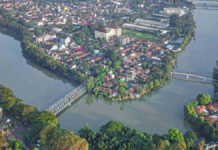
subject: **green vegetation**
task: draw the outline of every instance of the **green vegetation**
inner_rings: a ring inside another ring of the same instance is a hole
[[[213,85],[214,85],[214,101],[218,101],[218,60],[216,63],[217,67],[215,68],[214,69],[213,74],[213,78],[216,80]]]
[[[157,40],[160,38],[156,36],[151,34],[140,32],[130,30],[126,29],[123,29],[122,32],[122,34],[132,36],[134,37],[143,39],[148,40]]]
[[[218,141],[218,128],[215,127],[215,124],[214,124],[204,117],[204,116],[209,114],[205,113],[198,114],[195,109],[196,108],[199,106],[206,105],[211,104],[209,103],[218,102],[216,93],[217,94],[218,92],[217,83],[215,80],[214,85],[214,97],[215,98],[211,99],[209,94],[199,94],[195,100],[191,103],[186,104],[184,108],[185,119],[190,122],[193,126],[194,129],[203,137],[208,141]],[[214,79],[218,79],[218,75],[217,71],[218,67],[216,67],[214,70]],[[210,115],[214,114],[215,113],[211,112]],[[216,65],[218,66],[218,64]]]
[[[19,141],[15,140],[7,141],[3,135],[1,133],[0,136],[0,150],[24,150],[23,144]]]
[[[139,133],[136,129],[132,130],[128,127],[124,126],[123,124],[118,122],[111,121],[106,124],[107,125],[102,126],[98,132],[95,132],[92,130],[87,126],[79,130],[79,135],[84,138],[89,142],[89,149],[92,150],[147,150],[187,150],[196,149],[196,145],[194,145],[194,141],[197,139],[195,134],[192,132],[188,132],[184,134],[184,137],[181,132],[178,131],[178,129],[173,128],[168,131],[168,134],[161,136],[156,134],[152,135],[150,135],[144,132],[145,133]],[[204,141],[202,141],[203,143],[204,145]],[[199,149],[202,150],[204,149]]]
[[[195,110],[196,107],[196,100],[194,100],[193,103],[186,104],[184,108],[185,118],[188,121],[192,124],[194,129],[203,137],[208,141],[217,141],[218,139],[218,129],[208,120],[203,117],[205,115],[198,114]],[[197,105],[197,106],[201,106],[199,105]]]
[[[85,81],[86,79],[86,75],[77,70],[72,70],[56,61],[50,56],[47,55],[46,52],[38,48],[37,45],[34,44],[32,40],[31,33],[25,26],[20,24],[14,20],[10,18],[10,15],[1,10],[0,9],[0,14],[3,18],[0,19],[0,27],[7,30],[6,34],[13,36],[20,41],[21,41],[21,45],[23,50],[23,54],[28,57],[30,58],[38,64],[46,68],[71,80],[80,83]]]
[[[76,135],[68,131],[61,129],[58,125],[56,116],[52,113],[45,111],[40,112],[34,107],[33,106],[24,104],[21,99],[18,98],[14,96],[12,91],[11,90],[0,85],[0,106],[3,108],[4,112],[22,122],[29,129],[24,133],[25,135],[25,139],[27,143],[36,143],[37,139],[41,139],[41,143],[43,144],[46,149],[56,150],[60,150],[62,146],[63,147],[69,150],[87,150],[88,148],[88,144],[85,139],[83,139]]]
[[[174,29],[174,33],[176,37],[181,36],[179,35],[184,35],[188,36],[186,35],[192,36],[194,35],[194,31],[196,26],[195,22],[193,18],[192,9],[187,14],[181,17],[177,16],[179,15],[174,14],[171,16],[170,21],[170,26]]]

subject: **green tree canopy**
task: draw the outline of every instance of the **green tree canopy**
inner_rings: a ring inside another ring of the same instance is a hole
[[[182,133],[180,133],[178,129],[174,128],[170,129],[168,132],[168,136],[167,134],[168,139],[172,142],[183,142],[184,141],[184,137],[183,137]]]

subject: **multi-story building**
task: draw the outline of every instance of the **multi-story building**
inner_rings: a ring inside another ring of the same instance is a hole
[[[96,29],[95,34],[95,38],[106,39],[107,42],[111,37],[115,36],[118,37],[120,37],[122,34],[122,29],[118,26],[108,26],[110,27]]]

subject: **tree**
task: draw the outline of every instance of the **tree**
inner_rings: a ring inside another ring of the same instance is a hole
[[[186,146],[185,142],[177,142],[175,143],[174,143],[167,149],[172,150],[186,150]]]
[[[12,140],[11,142],[10,140],[9,146],[15,150],[23,150],[23,146],[21,142],[16,140]]]
[[[199,101],[195,100],[192,102],[192,106],[197,107],[198,106],[198,102]]]
[[[200,140],[202,141],[198,142],[196,149],[199,150],[204,150],[205,140]]]
[[[184,137],[183,137],[182,133],[180,133],[178,129],[174,128],[171,128],[168,132],[167,138],[172,142],[183,142],[184,141]]]
[[[40,122],[46,125],[48,124],[52,124],[57,125],[57,120],[56,116],[52,113],[47,111],[42,111],[39,116],[39,118]]]
[[[118,53],[119,52],[117,52],[114,50],[106,50],[105,54],[104,52],[104,57],[109,59],[113,62],[114,62],[120,59],[120,57]]]
[[[84,126],[86,127],[80,129],[78,132],[80,137],[85,138],[88,142],[89,143],[91,144],[89,146],[93,145],[94,141],[95,143],[96,134],[93,130],[92,131],[88,125]]]
[[[92,88],[93,89],[95,85],[94,81],[94,77],[92,76],[88,78],[90,79],[87,80],[87,85],[86,83],[87,90],[89,93],[92,92]]]
[[[175,14],[173,14],[172,16],[171,14],[170,21],[170,26],[174,28],[178,26],[179,24],[179,16]]]
[[[217,101],[218,101],[218,60],[216,63],[217,66],[214,68],[213,74],[213,78],[217,81],[214,81],[213,86],[214,84],[214,100]]]
[[[2,149],[8,147],[8,144],[6,140],[2,134],[0,134],[0,149]]]
[[[83,73],[87,73],[89,70],[90,66],[88,62],[84,61],[82,64],[82,71]]]
[[[196,139],[197,141],[197,137],[195,133],[193,132],[189,132],[191,131],[187,132],[184,134],[185,141],[187,146],[187,149],[193,148],[194,147],[194,143]]]
[[[169,148],[170,144],[168,140],[160,140],[160,143],[158,145],[157,150],[163,150],[167,149],[168,146]]]
[[[71,150],[88,150],[88,144],[86,140],[81,138],[78,136],[67,131],[68,130],[63,130],[58,127],[51,124],[47,126],[40,132],[41,141],[45,148],[45,149],[58,150],[62,149]]]
[[[211,103],[211,99],[209,94],[199,94],[197,97],[198,104],[201,105],[206,105],[210,103]]]

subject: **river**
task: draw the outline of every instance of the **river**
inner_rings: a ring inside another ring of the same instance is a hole
[[[186,103],[191,101],[200,93],[206,93],[213,94],[213,89],[212,85],[206,84],[188,82],[176,79],[172,79],[167,85],[149,95],[145,96],[139,100],[130,101],[123,103],[114,103],[94,97],[90,95],[86,95],[78,101],[70,108],[63,113],[58,118],[61,127],[75,132],[87,123],[93,130],[98,130],[100,126],[111,120],[119,121],[132,128],[136,128],[140,131],[144,131],[148,133],[166,133],[169,128],[176,127],[183,132],[190,129],[189,124],[184,121],[183,107]],[[35,106],[40,110],[46,109],[48,106],[56,101],[74,88],[73,84],[63,78],[59,77],[47,70],[42,68],[28,60],[24,58],[21,52],[20,43],[7,35],[0,34],[0,83],[12,89],[15,95],[24,100],[24,102]],[[179,56],[177,60],[177,65],[175,71],[189,72],[212,77],[212,71],[218,58],[218,32],[217,28],[218,22],[218,11],[206,10],[197,10],[193,13],[197,24],[195,39],[191,41],[184,51]]]

